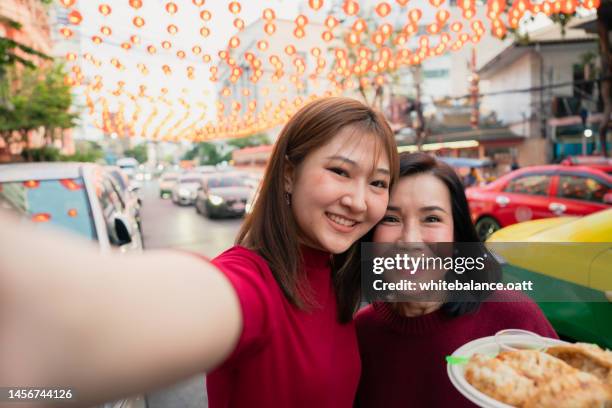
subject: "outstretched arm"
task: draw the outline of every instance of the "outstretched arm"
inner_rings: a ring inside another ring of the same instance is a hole
[[[243,324],[238,299],[229,281],[212,265],[194,256],[177,252],[149,252],[144,255],[101,255],[94,246],[59,232],[34,231],[30,225],[22,225],[5,214],[0,213],[2,236],[0,246],[0,386],[65,386],[74,388],[79,405],[94,404],[154,388],[212,368],[224,360],[236,345]]]

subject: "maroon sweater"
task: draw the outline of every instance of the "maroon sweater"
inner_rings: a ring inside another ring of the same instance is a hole
[[[237,293],[242,311],[243,325],[242,333],[235,349],[228,359],[206,378],[210,407],[288,407],[329,408],[352,407],[360,376],[360,362],[354,323],[339,324],[337,318],[337,306],[331,280],[330,254],[307,248],[302,248],[305,261],[304,267],[316,301],[319,306],[306,311],[298,309],[291,305],[276,282],[265,260],[254,252],[242,247],[233,247],[212,261],[229,279]]]
[[[555,332],[537,305],[524,295],[512,294],[520,297],[521,302],[484,302],[477,312],[454,318],[449,317],[441,310],[422,316],[409,318],[398,315],[388,303],[376,303],[361,310],[356,317],[357,332],[362,363],[362,374],[357,399],[357,406],[361,408],[377,407],[409,407],[413,408],[426,407],[475,407],[456,390],[448,378],[445,357],[466,343],[475,339],[493,335],[500,330],[513,328],[529,330],[544,336],[558,338]]]

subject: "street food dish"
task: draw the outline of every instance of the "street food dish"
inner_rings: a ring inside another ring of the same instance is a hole
[[[602,349],[596,345],[583,343],[576,343],[578,344],[565,346],[563,345],[551,347],[546,352],[555,357],[564,361],[571,366],[594,375],[604,382],[612,386],[612,351]]]
[[[465,379],[477,390],[500,402],[513,406],[526,408],[545,407],[612,407],[612,352],[601,350],[598,346],[586,344],[566,344],[551,346],[546,352],[534,350],[504,351],[493,357],[477,353],[472,355],[465,369]]]

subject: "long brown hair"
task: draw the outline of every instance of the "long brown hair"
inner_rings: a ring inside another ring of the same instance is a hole
[[[291,208],[286,202],[285,191],[285,172],[287,160],[294,167],[299,165],[309,154],[327,143],[345,127],[350,126],[364,134],[371,135],[378,138],[384,152],[388,157],[391,174],[390,188],[396,180],[398,172],[397,150],[393,134],[383,115],[354,99],[339,97],[329,97],[315,100],[304,107],[293,116],[282,130],[272,152],[252,213],[247,217],[235,242],[259,253],[267,262],[277,282],[288,300],[295,306],[302,309],[312,304],[309,294],[310,288],[304,274],[296,224]],[[360,241],[356,241],[345,253],[334,256],[332,263],[333,282],[338,308],[339,322],[347,322],[351,320],[360,300]]]

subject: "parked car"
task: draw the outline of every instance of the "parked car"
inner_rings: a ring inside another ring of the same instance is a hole
[[[141,223],[141,211],[142,201],[138,194],[138,190],[133,186],[130,186],[127,175],[117,166],[105,166],[106,171],[110,174],[120,191],[122,198],[130,212],[137,220],[140,231],[142,232]]]
[[[575,166],[584,166],[603,171],[608,174],[612,174],[612,158],[608,158],[601,156],[571,156],[564,159],[561,163],[562,165]]]
[[[0,202],[3,208],[12,210],[20,216],[42,225],[54,225],[68,230],[91,240],[97,241],[102,252],[118,249],[122,252],[142,250],[142,237],[136,220],[129,206],[124,200],[119,187],[112,176],[102,166],[86,163],[29,163],[27,164],[10,164],[0,166]]]
[[[239,175],[230,173],[210,175],[204,179],[201,189],[198,192],[195,203],[196,211],[210,218],[225,216],[242,216],[244,215],[247,202],[252,195],[253,189],[246,184],[243,177]]]
[[[166,172],[161,175],[159,182],[159,192],[160,198],[165,198],[171,196],[173,188],[177,181],[181,173],[173,172]]]
[[[593,342],[612,349],[612,242],[612,208],[582,217],[560,217],[531,221],[513,225],[502,229],[493,234],[486,243],[493,243],[493,248],[511,264],[512,268],[504,268],[504,274],[511,280],[534,282],[533,286],[535,290],[532,294],[536,300],[563,296],[570,299],[577,294],[585,295],[597,301],[540,302],[539,305],[560,335],[578,341]],[[589,245],[569,245],[543,250],[555,242],[566,243],[589,243]],[[530,246],[502,244],[509,242],[524,242]],[[545,291],[554,291],[554,297],[549,297]]]
[[[178,177],[178,181],[174,184],[171,195],[173,203],[181,205],[193,205],[195,201],[198,191],[202,184],[203,179],[203,175],[199,173],[187,173]]]
[[[204,166],[199,166],[195,167],[192,171],[204,174],[208,174],[217,172],[217,170],[216,166],[212,165],[202,165]]]
[[[557,165],[546,165],[523,168],[507,174],[499,179],[485,186],[466,189],[466,195],[468,199],[472,218],[480,238],[484,240],[500,228],[520,222],[565,215],[586,215],[609,208],[612,204],[612,198],[610,191],[612,184],[612,176],[600,171],[586,167]]]

